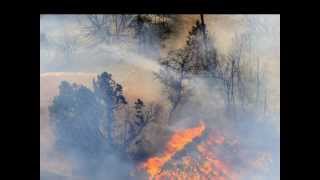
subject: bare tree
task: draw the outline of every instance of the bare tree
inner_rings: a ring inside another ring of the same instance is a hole
[[[99,43],[128,42],[127,40],[131,38],[136,41],[137,39],[138,51],[144,54],[149,54],[153,56],[160,57],[160,45],[162,40],[166,39],[171,32],[168,22],[174,20],[173,16],[161,14],[135,14],[131,15],[118,14],[114,15],[87,15],[88,24],[84,27],[85,32],[85,36],[89,38],[89,40],[95,40]]]
[[[240,34],[236,34],[233,40],[233,47],[230,52],[225,59],[225,65],[222,71],[222,78],[224,82],[224,87],[225,91],[227,108],[230,113],[234,115],[239,111],[239,106],[243,111],[254,110],[258,110],[256,109],[262,107],[265,109],[267,101],[266,87],[264,85],[264,73],[263,68],[260,60],[255,54],[254,48],[253,46],[254,34],[251,29],[250,29]],[[252,71],[249,74],[244,71]],[[254,108],[250,110],[250,107]]]
[[[85,36],[91,40],[97,40],[98,43],[102,43],[104,42],[108,43],[112,43],[114,40],[119,41],[126,37],[129,37],[130,33],[129,32],[130,27],[129,27],[131,22],[135,16],[136,15],[131,15],[117,14],[115,15],[90,15],[86,16],[87,18],[87,22],[88,22],[84,27]]]
[[[104,15],[88,15],[87,17],[89,24],[84,27],[85,32],[85,36],[91,39],[97,39],[101,40],[98,42],[108,42],[111,35],[110,25],[111,26],[108,16]]]
[[[234,46],[229,53],[223,60],[224,62],[224,66],[221,66],[220,76],[224,84],[225,93],[226,97],[227,112],[231,114],[234,118],[234,114],[235,116],[237,110],[236,105],[239,104],[241,105],[241,108],[244,108],[243,104],[244,96],[245,86],[242,75],[243,76],[241,68],[242,59],[245,58],[245,53],[248,53],[248,46],[247,37],[244,35],[236,35],[233,41],[234,42]]]

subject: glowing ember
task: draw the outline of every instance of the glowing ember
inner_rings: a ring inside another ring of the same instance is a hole
[[[196,137],[202,136],[205,129],[205,126],[202,121],[198,127],[188,129],[176,132],[170,139],[166,145],[164,153],[158,156],[150,158],[139,167],[148,172],[149,179],[160,180],[183,180],[187,179],[196,180],[205,180],[209,179],[220,180],[235,180],[239,179],[233,170],[223,160],[218,158],[219,154],[219,148],[223,148],[225,145],[230,143],[226,141],[224,136],[215,132],[210,132],[207,136],[203,138],[199,144],[193,146],[193,151],[186,154],[182,154],[176,158],[173,158],[174,155],[185,148],[187,144],[191,143]]]
[[[236,174],[232,170],[229,166],[217,157],[216,149],[220,147],[226,143],[225,138],[221,135],[211,133],[206,139],[196,146],[196,153],[190,153],[190,155],[186,155],[179,159],[170,161],[170,166],[164,170],[163,170],[158,174],[154,176],[154,179],[164,180],[166,179],[185,180],[183,179],[200,180],[206,180],[210,179],[217,180],[234,180],[238,179]]]
[[[193,139],[201,136],[205,128],[204,122],[200,122],[199,126],[192,128],[176,132],[170,139],[166,145],[165,148],[164,152],[159,156],[154,157],[150,158],[144,163],[142,164],[142,168],[146,170],[149,175],[151,179],[159,173],[161,169],[167,161],[169,161],[177,152],[181,150],[188,144],[193,141]]]
[[[166,145],[163,153],[158,156],[152,157],[148,159],[137,168],[148,174],[149,180],[231,180],[237,180],[252,176],[252,172],[259,174],[266,175],[271,171],[270,167],[272,167],[272,157],[270,153],[264,152],[255,153],[249,149],[242,143],[237,135],[218,129],[206,129],[206,133],[204,133],[205,125],[202,121],[197,127],[179,131],[173,134]],[[194,141],[196,137],[201,137],[198,141]]]

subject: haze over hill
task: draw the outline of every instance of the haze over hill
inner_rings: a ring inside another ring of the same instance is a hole
[[[146,52],[137,52],[137,45],[128,40],[123,43],[96,43],[86,38],[83,33],[86,22],[86,15],[45,15],[40,20],[41,43],[40,56],[40,150],[41,175],[43,179],[58,178],[65,178],[59,175],[68,176],[72,179],[77,179],[73,171],[73,164],[66,158],[64,154],[54,149],[56,141],[55,128],[50,121],[48,107],[52,105],[53,98],[59,95],[59,86],[62,81],[83,85],[92,90],[92,81],[103,72],[108,72],[116,82],[122,85],[124,95],[129,103],[130,108],[134,108],[134,102],[139,98],[146,104],[154,103],[162,105],[167,112],[169,108],[167,97],[164,92],[164,85],[155,76],[161,67],[158,58],[145,55]],[[262,93],[266,93],[264,102],[269,105],[264,108],[271,115],[264,118],[278,132],[272,135],[279,136],[280,130],[280,16],[276,15],[253,15],[250,23],[245,22],[246,15],[205,15],[205,18],[209,36],[218,51],[218,57],[228,57],[228,53],[232,52],[240,35],[248,33],[252,39],[250,48],[245,52],[246,58],[242,61],[245,75],[255,77],[257,66],[261,72],[261,80],[265,88]],[[191,87],[192,93],[188,103],[181,107],[179,114],[182,120],[165,129],[174,131],[176,127],[186,128],[202,117],[208,127],[222,129],[232,127],[224,115],[225,111],[224,94],[220,92],[222,86],[213,88],[208,85],[208,81],[200,77],[194,76],[192,81],[183,82]],[[199,15],[176,15],[175,24],[171,24],[173,30],[167,39],[163,40],[159,53],[160,57],[166,57],[170,50],[182,48],[186,45],[186,40],[193,26],[199,18]],[[148,138],[155,144],[162,140],[165,133],[157,126],[151,126],[147,131]],[[269,137],[269,133],[257,132],[246,118],[243,127],[257,137]],[[157,148],[150,143],[150,151],[156,152]],[[162,120],[166,119],[167,113],[162,113]],[[153,51],[150,46],[144,51]],[[118,163],[118,159],[109,161],[114,162]],[[257,84],[252,83],[251,87]],[[255,82],[252,78],[250,82]],[[256,25],[251,24],[254,21]]]

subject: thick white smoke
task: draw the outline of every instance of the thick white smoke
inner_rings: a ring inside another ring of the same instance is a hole
[[[40,20],[41,45],[40,52],[40,65],[41,95],[40,106],[41,110],[40,119],[41,127],[40,131],[41,169],[42,174],[45,180],[48,174],[55,174],[77,178],[73,171],[73,167],[77,165],[77,160],[83,160],[75,154],[74,162],[66,160],[63,154],[53,150],[55,142],[54,128],[50,125],[47,108],[51,103],[53,96],[58,95],[58,85],[63,80],[79,83],[91,88],[93,78],[100,73],[105,71],[109,72],[116,81],[123,85],[125,96],[132,102],[139,97],[148,102],[157,102],[166,104],[166,99],[162,92],[162,84],[155,79],[153,73],[158,72],[161,67],[156,59],[137,52],[136,44],[130,42],[126,43],[116,43],[110,44],[93,42],[84,36],[83,31],[86,19],[86,15],[44,15]],[[272,169],[265,173],[252,171],[245,175],[244,179],[256,178],[261,179],[279,179],[280,149],[279,145],[280,123],[280,15],[204,15],[208,31],[221,56],[227,55],[234,48],[238,37],[246,33],[250,36],[250,42],[252,46],[247,52],[246,58],[243,62],[248,69],[248,74],[254,74],[259,60],[266,94],[267,114],[260,122],[250,116],[243,115],[240,122],[235,126],[245,141],[246,147],[253,152],[262,152],[266,150],[272,153],[273,159]],[[208,126],[223,128],[232,128],[224,112],[225,103],[223,98],[222,85],[209,86],[206,79],[194,77],[189,83],[193,93],[188,103],[181,108],[179,115],[181,120],[172,126],[185,127],[197,120],[201,119],[205,120]],[[161,56],[165,56],[170,50],[184,47],[188,33],[195,21],[199,19],[199,15],[178,15],[177,21],[174,25],[175,31],[163,42],[167,45],[161,49]],[[121,172],[131,169],[133,165],[123,161],[114,156],[109,156],[105,158],[106,164],[95,178],[119,179],[127,177],[120,177]],[[111,169],[114,164],[118,165],[122,169]],[[263,109],[263,105],[259,105],[258,109]]]

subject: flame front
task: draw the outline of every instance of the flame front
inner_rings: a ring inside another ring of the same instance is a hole
[[[201,123],[196,127],[175,132],[169,140],[166,145],[163,153],[158,156],[152,157],[148,159],[138,166],[138,170],[143,170],[143,174],[146,172],[148,176],[149,180],[238,180],[244,177],[251,177],[253,172],[258,172],[263,175],[268,173],[272,166],[272,156],[268,151],[256,153],[247,148],[240,140],[237,134],[233,134],[226,130],[207,128],[203,122],[199,122]],[[196,142],[194,138],[200,138]],[[206,128],[206,133],[203,132]]]
[[[188,179],[193,180],[210,180],[208,179],[217,180],[234,180],[238,179],[236,174],[232,170],[226,163],[219,159],[218,155],[214,149],[225,144],[225,140],[223,136],[213,133],[211,133],[205,141],[203,141],[196,146],[196,153],[188,154],[183,156],[179,159],[170,161],[170,165],[159,173],[155,176],[153,178],[157,180],[165,180],[169,179],[180,180],[184,180]]]
[[[179,151],[183,149],[186,145],[190,143],[196,138],[201,136],[205,129],[205,126],[203,122],[200,122],[199,126],[192,128],[176,132],[170,139],[166,145],[165,148],[164,152],[160,155],[155,157],[149,158],[146,162],[142,164],[142,168],[146,170],[149,175],[151,179],[159,173],[161,169],[167,161],[168,161]]]

